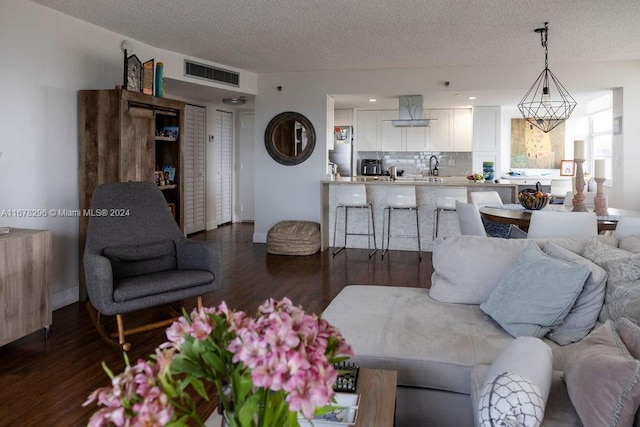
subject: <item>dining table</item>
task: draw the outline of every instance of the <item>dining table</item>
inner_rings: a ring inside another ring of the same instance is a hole
[[[521,204],[505,204],[501,205],[488,205],[479,208],[479,212],[484,219],[499,223],[512,224],[524,231],[528,231],[532,210],[524,208]],[[640,212],[613,208],[608,208],[608,216],[597,216],[598,233],[611,230],[615,230],[619,218],[625,216],[640,217]],[[540,210],[545,211],[557,211],[571,213],[574,207],[557,204],[550,204]],[[592,209],[586,208],[591,211]]]

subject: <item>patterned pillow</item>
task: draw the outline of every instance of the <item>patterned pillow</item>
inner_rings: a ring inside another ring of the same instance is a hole
[[[640,280],[630,282],[624,281],[608,281],[605,297],[605,302],[602,310],[599,316],[599,321],[603,322],[610,320],[615,322],[624,317],[628,318],[636,322],[640,322]]]
[[[613,247],[602,242],[597,238],[593,238],[585,247],[582,256],[592,261],[598,265],[603,266],[603,263],[607,261],[622,258],[626,258],[633,254],[625,250]]]
[[[516,426],[531,427],[540,426],[543,420],[546,401],[537,385],[525,378],[517,374],[505,372],[488,380],[479,398],[479,426],[484,427],[505,426]]]
[[[621,257],[608,259],[602,262],[602,266],[608,273],[608,281],[632,281],[640,279],[640,255],[629,255],[628,253],[626,257]]]

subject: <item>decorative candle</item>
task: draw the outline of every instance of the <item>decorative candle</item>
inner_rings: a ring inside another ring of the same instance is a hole
[[[574,159],[585,159],[584,152],[585,154],[584,147],[584,140],[574,140]]]
[[[606,178],[606,164],[605,159],[596,159],[595,162],[594,173],[594,177],[597,178]]]

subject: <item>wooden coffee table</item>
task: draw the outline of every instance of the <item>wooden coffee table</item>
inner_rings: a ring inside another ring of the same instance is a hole
[[[360,367],[359,371],[357,385],[357,392],[360,396],[357,416],[355,426],[369,427],[373,426],[380,427],[393,426],[394,422],[396,397],[397,379],[397,371],[364,368]]]
[[[397,380],[397,371],[364,368],[359,369],[357,388],[357,392],[360,396],[359,401],[357,417],[354,426],[363,427],[392,427],[394,423]],[[222,423],[222,419],[216,408],[210,417],[205,423],[205,427],[219,427]]]

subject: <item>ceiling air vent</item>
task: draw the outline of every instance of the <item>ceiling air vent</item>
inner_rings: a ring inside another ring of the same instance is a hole
[[[185,76],[195,77],[213,82],[221,83],[237,87],[239,87],[239,73],[233,72],[210,66],[201,64],[187,60],[185,60]]]

